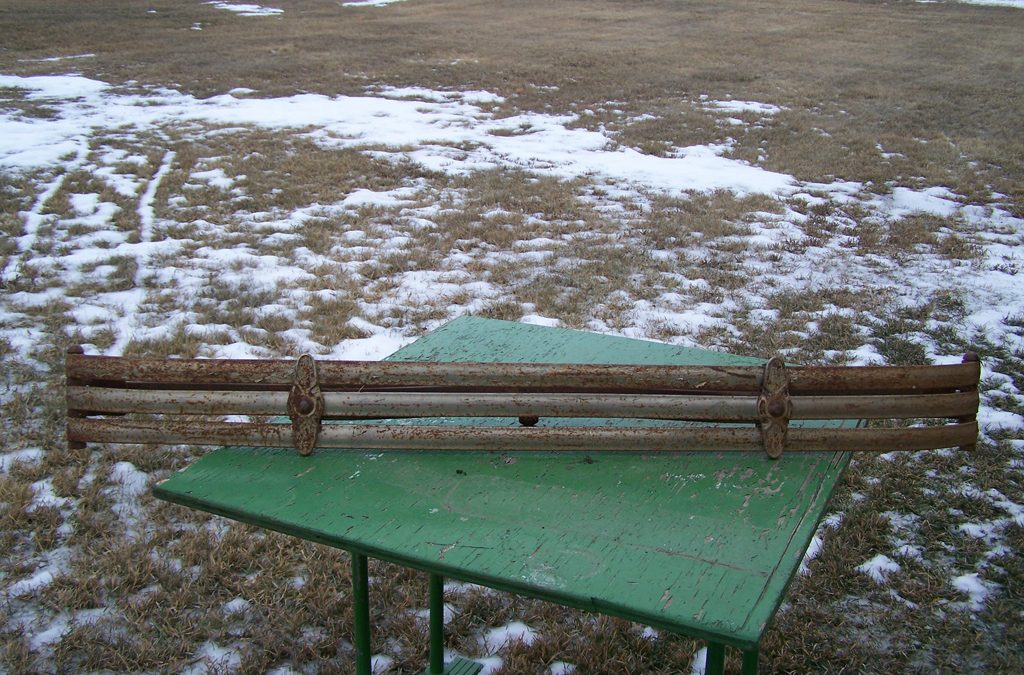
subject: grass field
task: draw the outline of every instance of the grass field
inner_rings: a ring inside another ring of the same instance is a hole
[[[353,664],[347,555],[157,502],[147,488],[200,455],[195,447],[65,447],[61,363],[68,344],[107,354],[379,358],[462,313],[537,322],[810,363],[918,363],[950,361],[973,349],[983,356],[982,441],[972,455],[949,451],[855,457],[806,564],[761,646],[764,671],[1024,671],[1024,117],[1024,10],[950,3],[835,1],[408,0],[376,7],[312,0],[267,3],[283,12],[253,17],[196,0],[138,2],[9,0],[0,8],[0,417],[0,671],[349,672]],[[470,586],[451,585],[448,648],[487,661],[489,673],[689,671],[701,644],[638,626]],[[426,577],[379,563],[371,570],[375,661],[380,672],[422,672],[426,662]]]

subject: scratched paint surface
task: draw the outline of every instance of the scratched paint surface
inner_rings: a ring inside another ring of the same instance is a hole
[[[307,458],[285,449],[221,448],[155,488],[162,498],[324,543],[464,579],[745,647],[753,646],[783,597],[848,456],[842,453],[792,454],[775,463],[761,454],[713,453],[648,456],[638,453],[602,453],[374,452],[319,450]],[[701,364],[712,365],[756,363],[753,359],[634,340],[475,318],[457,320],[397,352],[392,359],[593,363]],[[483,419],[473,423],[515,425],[514,419]]]

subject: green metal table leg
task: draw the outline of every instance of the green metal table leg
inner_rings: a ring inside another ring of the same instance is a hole
[[[444,673],[444,655],[443,651],[444,637],[444,626],[443,577],[436,574],[430,574],[429,585],[429,629],[430,635],[429,658],[429,672],[433,675]]]
[[[753,650],[743,652],[742,663],[742,675],[758,675],[759,655],[758,648]]]
[[[356,675],[371,675],[370,632],[368,574],[367,556],[358,553],[352,552],[352,575],[354,626],[354,640],[356,667]]]
[[[722,644],[709,642],[707,646],[705,672],[706,675],[724,675],[725,646]]]

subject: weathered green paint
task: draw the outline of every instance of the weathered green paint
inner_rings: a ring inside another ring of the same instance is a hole
[[[586,453],[376,452],[318,450],[307,458],[290,449],[221,448],[155,488],[161,498],[319,542],[434,573],[624,618],[753,651],[796,570],[838,478],[850,459],[846,453],[792,454],[774,462],[761,453],[708,453],[655,456],[639,452],[590,456]],[[635,340],[475,318],[463,317],[395,353],[394,360],[671,364],[750,364],[755,359]],[[462,423],[517,425],[516,419],[459,419]]]
[[[445,675],[476,675],[483,669],[483,665],[471,660],[461,657],[456,657],[448,666],[444,671]]]

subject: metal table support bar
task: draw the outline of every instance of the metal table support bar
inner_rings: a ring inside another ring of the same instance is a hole
[[[352,585],[355,662],[357,675],[372,675],[372,662],[370,644],[369,592],[368,575],[368,557],[353,550],[352,555]],[[447,673],[462,675],[474,675],[482,669],[481,665],[469,659],[456,658],[446,670],[444,659],[444,611],[443,592],[444,576],[432,573],[429,577],[429,648],[428,675],[443,675]]]
[[[720,643],[709,642],[707,646],[705,666],[705,671],[706,675],[724,675],[725,646]]]
[[[371,675],[370,629],[369,606],[368,562],[366,556],[357,552],[352,551],[352,574],[354,642],[355,651],[356,671],[357,675]]]
[[[744,651],[742,657],[742,675],[757,675],[759,662],[759,654],[757,650],[753,650],[751,651]]]
[[[432,675],[438,675],[444,672],[444,627],[443,576],[436,574],[430,574],[429,581],[429,668],[428,672]]]
[[[724,644],[719,643],[709,642],[707,648],[705,666],[705,671],[706,675],[724,675],[725,671],[725,662],[726,648]],[[757,675],[758,671],[759,657],[758,649],[742,651],[742,662],[741,671],[742,675]]]

